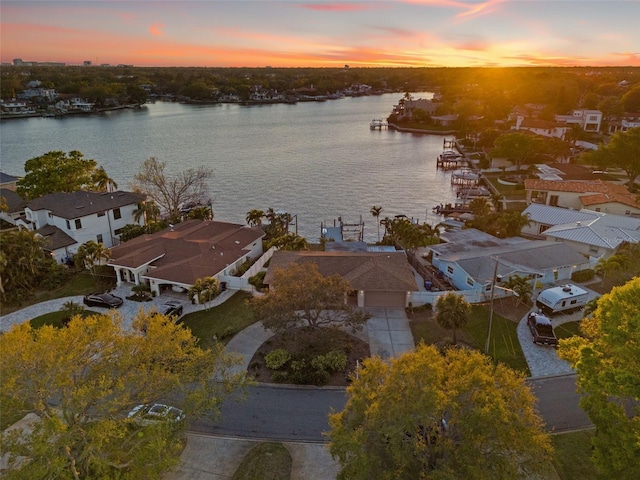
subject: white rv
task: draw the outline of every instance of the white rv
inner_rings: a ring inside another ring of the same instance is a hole
[[[588,292],[581,288],[571,284],[546,289],[540,292],[536,300],[536,305],[541,311],[547,315],[551,315],[559,313],[570,313],[578,310],[584,307],[588,300]]]

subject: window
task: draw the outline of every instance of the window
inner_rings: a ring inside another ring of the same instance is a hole
[[[71,228],[70,221],[68,220],[66,220],[66,227],[69,231]]]
[[[75,228],[77,229],[81,229],[82,227],[81,219],[75,219]]]
[[[601,208],[600,207],[596,207],[595,210],[596,212],[600,212],[601,210]]]
[[[538,233],[541,234],[545,231],[551,226],[547,225],[541,225],[540,224]]]
[[[104,235],[101,234],[97,235],[97,243],[103,243],[103,236]]]
[[[558,206],[558,202],[559,198],[558,195],[551,195],[550,198],[549,205],[552,206]]]
[[[578,300],[574,299],[570,301],[570,304],[573,305],[577,303],[577,301]]]
[[[48,216],[49,218],[53,218],[53,216],[52,212],[48,212]]]
[[[489,284],[485,286],[485,291],[487,292],[491,291],[492,287],[492,286],[493,285]]]
[[[119,228],[114,231],[114,235],[119,236],[122,232],[123,228]]]
[[[597,254],[599,252],[599,248],[597,246],[593,246],[593,245],[589,247],[589,253]]]
[[[113,213],[114,219],[120,219],[121,217],[121,212],[120,208],[117,208],[113,210]]]
[[[453,267],[449,266],[447,266],[447,271],[449,274],[453,274],[454,272],[454,271]]]
[[[101,217],[105,216],[105,212],[100,212],[96,215],[99,217]]]
[[[466,283],[468,283],[466,284],[472,287],[474,286],[474,282],[472,278],[471,277],[467,277]]]

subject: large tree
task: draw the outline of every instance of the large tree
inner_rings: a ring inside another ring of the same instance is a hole
[[[636,180],[640,175],[640,127],[636,127],[624,132],[620,131],[615,133],[608,144],[600,144],[597,150],[593,150],[585,153],[581,159],[584,162],[600,166],[604,168],[611,167],[618,167],[624,170],[629,178],[629,185],[634,186]]]
[[[128,418],[128,412],[137,404],[168,403],[184,411],[188,423],[205,415],[214,417],[219,414],[221,401],[230,392],[247,384],[245,373],[232,373],[233,359],[222,352],[222,347],[211,350],[202,350],[189,330],[160,314],[139,312],[133,323],[133,328],[126,328],[118,316],[96,315],[85,318],[75,317],[63,328],[48,326],[35,329],[27,322],[13,328],[0,337],[3,360],[0,364],[1,402],[3,413],[35,414],[33,433],[18,432],[3,437],[3,451],[11,455],[10,460],[23,456],[26,460],[4,474],[9,478],[77,478],[124,479],[159,478],[163,470],[176,464],[183,446],[181,438],[186,423],[142,426]]]
[[[512,161],[519,171],[521,166],[529,162],[537,155],[541,153],[544,149],[542,141],[536,135],[526,132],[513,132],[503,134],[496,139],[494,143],[494,147],[490,152],[491,158],[505,158]]]
[[[265,328],[277,331],[285,331],[291,328],[306,324],[313,327],[338,323],[358,330],[370,316],[365,312],[347,305],[346,300],[348,294],[351,289],[347,280],[337,274],[325,277],[319,272],[316,264],[311,262],[293,263],[285,269],[275,269],[269,292],[265,296],[253,298],[252,304],[257,317],[261,319]]]
[[[174,175],[170,175],[166,170],[166,163],[159,161],[156,157],[151,157],[143,162],[130,185],[133,190],[144,193],[167,214],[176,222],[180,217],[180,209],[188,204],[195,205],[204,205],[210,203],[208,181],[213,175],[213,171],[206,167],[188,168]]]
[[[560,341],[559,355],[570,362],[577,371],[579,391],[583,394],[580,404],[598,430],[592,439],[594,463],[613,479],[640,479],[640,381],[640,277],[636,277],[623,286],[613,288],[611,292],[601,297],[594,312],[582,320],[581,329],[583,336],[575,336]]]
[[[91,274],[95,277],[96,270],[95,267],[102,264],[102,263],[110,258],[110,250],[105,247],[102,242],[96,242],[91,239],[80,246],[74,256],[74,262],[78,268],[85,268],[90,270]]]
[[[85,158],[81,152],[75,150],[68,153],[60,151],[51,151],[41,156],[30,159],[25,164],[25,176],[17,182],[17,192],[22,198],[32,199],[56,192],[72,192],[80,190],[105,190],[110,186],[117,186],[108,176],[102,167],[98,167],[95,160]]]
[[[492,479],[543,478],[549,464],[551,449],[548,436],[543,432],[541,420],[534,410],[535,398],[521,376],[502,364],[494,365],[489,358],[475,351],[451,348],[441,355],[435,347],[421,344],[416,350],[389,361],[374,357],[366,359],[347,391],[348,399],[343,411],[330,415],[330,452],[342,465],[338,479],[365,480],[374,478],[380,480],[432,478],[437,479]]]
[[[435,312],[434,319],[441,327],[452,331],[453,335],[453,345],[457,344],[456,332],[458,328],[464,327],[470,318],[471,310],[471,305],[465,300],[464,296],[453,292],[449,292],[444,295],[438,297],[435,303]]]
[[[19,300],[47,280],[52,287],[61,277],[61,267],[57,265],[54,259],[43,251],[44,240],[34,232],[25,230],[13,230],[0,233],[0,296],[3,301]]]

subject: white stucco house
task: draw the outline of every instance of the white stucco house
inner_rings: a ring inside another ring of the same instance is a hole
[[[135,221],[134,212],[138,207],[138,203],[145,200],[145,195],[124,191],[106,192],[77,191],[68,193],[60,192],[51,194],[29,201],[24,210],[24,216],[15,222],[18,227],[36,231],[45,238],[45,249],[60,263],[65,261],[75,253],[80,245],[90,240],[100,243],[109,248],[119,243],[119,235],[123,227],[128,224],[142,224],[143,220]]]
[[[216,221],[188,220],[153,234],[137,237],[112,248],[108,265],[115,269],[118,286],[124,283],[139,284],[147,284],[158,296],[165,288],[180,292],[187,290],[200,278],[212,277],[223,283],[226,277],[233,275],[239,266],[249,259],[256,259],[263,254],[262,239],[266,234],[260,229],[232,223]]]
[[[597,180],[567,180],[559,181],[553,180],[525,179],[525,187],[527,204],[535,203],[579,210],[586,208],[594,211],[614,214],[635,216],[640,215],[640,205],[635,194],[630,193],[626,186]]]
[[[564,123],[568,125],[579,125],[584,131],[591,132],[600,132],[603,115],[601,111],[597,110],[579,109],[574,109],[570,115],[555,115],[555,120],[558,122]]]

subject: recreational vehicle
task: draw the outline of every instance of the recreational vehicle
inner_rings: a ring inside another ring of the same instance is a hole
[[[544,314],[549,315],[560,313],[570,313],[579,310],[585,306],[588,300],[588,292],[581,288],[571,284],[546,289],[540,292],[536,300],[536,305]]]

